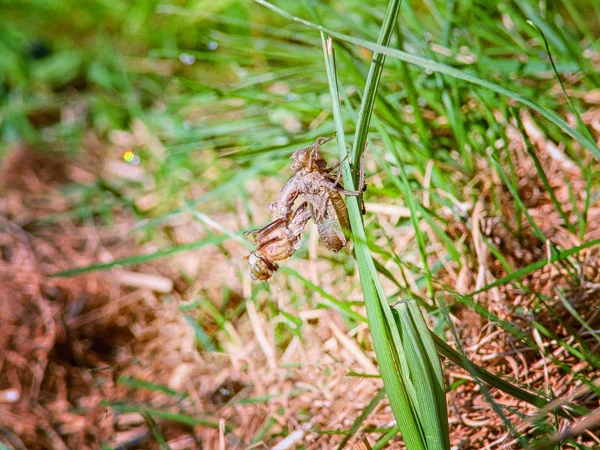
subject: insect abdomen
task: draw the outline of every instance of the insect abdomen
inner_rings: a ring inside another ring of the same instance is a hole
[[[337,192],[333,191],[329,193],[329,200],[327,203],[327,211],[316,221],[318,232],[326,247],[332,251],[337,252],[343,248],[348,242],[346,235],[349,229],[349,221],[347,209],[344,201],[342,195]]]

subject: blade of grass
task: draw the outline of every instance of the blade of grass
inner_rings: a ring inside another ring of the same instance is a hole
[[[371,64],[370,65],[358,115],[357,122],[360,125],[356,128],[351,156],[353,167],[358,167],[363,150],[367,141],[367,137],[376,97],[379,83],[383,69],[385,60],[385,54],[376,51],[373,55]],[[384,47],[388,46],[394,31],[401,4],[401,0],[392,0],[388,4],[384,19],[378,38],[377,44]]]
[[[409,387],[404,384],[399,372],[400,363],[397,352],[401,350],[401,340],[396,327],[390,328],[388,324],[393,323],[392,313],[378,278],[377,272],[369,251],[358,199],[354,197],[346,198],[358,267],[372,338],[387,396],[408,448],[412,450],[426,449],[422,434],[415,419],[406,391]],[[333,113],[336,127],[339,156],[342,163],[342,172],[346,188],[354,189],[353,175],[348,161],[343,122],[341,113],[332,41],[322,36],[324,55],[332,102]],[[363,120],[358,126],[366,127],[366,118],[363,114]]]
[[[372,446],[372,450],[379,450],[383,449],[385,445],[399,433],[400,429],[396,426],[390,430],[383,436]]]
[[[361,413],[356,419],[348,430],[346,435],[340,443],[337,448],[337,450],[342,450],[350,439],[355,435],[364,422],[377,406],[385,396],[385,390],[381,389],[373,399],[369,403],[364,409]]]
[[[408,204],[411,213],[410,220],[414,230],[422,262],[429,295],[431,299],[435,299],[435,294],[432,280],[431,271],[428,264],[427,253],[424,236],[419,224],[419,216],[417,211],[418,207],[410,186],[403,161],[394,144],[384,127],[378,125],[378,129],[388,149],[396,159],[397,163],[400,168],[403,194]]]
[[[586,165],[584,168],[584,172],[586,180],[585,196],[584,201],[584,205],[582,210],[579,216],[579,238],[583,240],[587,228],[588,214],[590,206],[592,184],[593,178],[593,170],[590,166]]]
[[[431,336],[437,348],[439,353],[458,366],[466,370],[491,386],[505,393],[530,404],[541,408],[549,404],[550,400],[519,387],[493,374],[469,360],[466,364],[467,358],[449,345],[433,332],[431,332]],[[570,418],[575,414],[569,414],[561,409],[557,409],[557,413],[566,418]]]
[[[543,242],[548,241],[540,228],[535,222],[533,218],[523,203],[517,188],[514,183],[508,176],[495,155],[490,155],[490,160],[512,196],[517,210],[521,212],[524,215],[531,226],[536,237]]]
[[[171,450],[160,430],[156,422],[147,412],[143,412],[142,414],[145,420],[151,431],[154,438],[159,446],[161,450]]]
[[[413,115],[420,139],[429,156],[432,156],[432,150],[430,146],[429,130],[425,123],[421,110],[421,106],[418,102],[418,94],[416,89],[407,63],[401,60],[400,63],[402,83],[406,92],[408,101],[413,109]],[[396,24],[396,34],[400,45],[402,44],[403,36],[398,21]]]
[[[516,438],[522,448],[527,448],[527,444],[523,434],[518,433],[509,417],[505,413],[503,407],[494,400],[488,388],[474,373],[469,360],[465,356],[464,358],[465,353],[453,323],[450,317],[449,312],[444,301],[440,301],[439,304],[441,312],[456,343],[459,348],[462,361],[465,365],[468,372],[472,375],[474,380],[486,401],[501,420],[511,436]]]
[[[437,235],[444,243],[451,258],[458,263],[460,263],[460,253],[449,236],[446,233],[436,222],[427,209],[419,202],[414,199],[414,206]],[[404,197],[408,199],[408,194],[406,194],[406,185],[393,173],[390,165],[377,150],[372,150],[379,164],[383,167],[392,183],[395,185],[399,192],[403,193]],[[404,164],[399,152],[397,151],[391,138],[379,120],[375,116],[374,122],[383,139],[387,149],[391,149],[391,152],[395,159],[398,166],[403,166]],[[416,215],[411,210],[411,217]],[[409,190],[410,195],[414,198],[411,190]],[[422,234],[421,229],[417,233]]]
[[[561,261],[584,250],[600,244],[600,238],[589,241],[579,246],[573,247],[566,250],[558,250],[552,254],[549,261],[547,257],[527,266],[517,270],[484,286],[483,287],[468,294],[466,297],[472,297],[477,294],[487,291],[495,287],[503,285],[512,282],[532,273],[542,268],[547,264]]]
[[[204,426],[217,429],[219,428],[219,423],[210,420],[193,417],[183,413],[167,411],[155,408],[137,405],[133,405],[114,403],[102,402],[103,406],[111,407],[120,413],[130,413],[132,412],[144,414],[148,414],[152,417],[157,417],[166,420],[181,423],[190,426]],[[229,432],[231,430],[227,427]]]
[[[557,289],[557,293],[561,302],[565,308],[582,326],[584,328],[589,332],[592,337],[600,343],[600,334],[589,325],[577,311],[573,306],[568,300],[562,292]]]
[[[197,320],[187,314],[183,314],[184,319],[190,326],[194,332],[196,339],[201,346],[206,350],[210,352],[216,352],[217,349],[206,332],[204,330]]]
[[[423,429],[428,450],[439,449],[448,450],[450,445],[444,382],[440,361],[433,342],[430,337],[428,330],[421,312],[413,299],[399,301],[392,309],[407,352],[409,368],[409,375],[414,381],[416,389],[415,396],[412,400],[419,408],[418,418]]]
[[[532,26],[538,30],[543,40],[547,56],[548,56],[554,75],[560,87],[561,91],[576,119],[580,132],[586,136],[589,140],[594,140],[594,138],[589,130],[584,123],[577,109],[573,103],[565,88],[556,66],[545,34],[541,27],[537,23],[529,22],[531,26]]]
[[[229,239],[229,236],[214,236],[191,243],[178,246],[148,254],[136,255],[115,260],[109,263],[104,263],[94,264],[87,266],[70,269],[49,275],[51,277],[71,277],[91,272],[111,269],[115,267],[122,267],[144,263],[171,256],[180,252],[193,250],[210,245],[217,245]]]
[[[189,394],[176,391],[172,389],[167,386],[146,381],[135,378],[128,376],[120,376],[117,381],[117,384],[130,387],[137,389],[145,389],[157,392],[161,392],[169,396],[184,398],[188,396]]]
[[[600,370],[600,357],[584,348],[578,348],[574,345],[569,344],[565,339],[562,339],[539,322],[533,321],[532,324],[541,334],[550,340],[554,341],[572,355],[582,361],[586,361],[590,366],[597,370]]]

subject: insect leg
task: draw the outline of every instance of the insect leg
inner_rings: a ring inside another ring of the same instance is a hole
[[[334,190],[342,194],[349,196],[360,196],[361,202],[361,211],[363,215],[366,214],[366,209],[364,199],[362,195],[366,189],[366,184],[363,184],[362,189],[359,191],[348,190],[341,187],[337,184],[333,184],[332,182],[326,182],[328,187],[332,190]]]
[[[335,134],[333,135],[325,138],[323,137],[319,137],[313,146],[309,156],[309,162],[308,167],[312,167],[312,162],[314,157],[318,155],[318,151],[321,146],[326,143],[332,140],[335,136]]]
[[[359,187],[360,191],[364,193],[366,191],[367,187],[365,180],[364,160],[367,144],[365,142],[365,151],[361,155],[359,165]],[[362,215],[366,215],[366,208],[364,199],[364,195],[360,197],[361,203],[361,209]]]
[[[315,144],[315,147],[318,148],[323,145],[323,144],[328,142],[335,138],[336,134],[335,134],[328,137],[321,137],[317,138],[317,140]]]
[[[361,195],[363,191],[357,191],[344,189],[344,188],[339,186],[339,185],[329,181],[324,181],[324,182],[329,189],[333,190],[345,195],[350,196],[357,196]]]
[[[336,169],[341,166],[344,161],[349,158],[349,154],[348,154],[340,161],[339,161],[333,166],[324,170],[324,172],[329,173],[333,172]]]
[[[354,196],[358,196],[366,190],[365,177],[364,162],[364,158],[365,154],[364,151],[361,155],[359,165],[359,190],[355,191],[345,189],[339,185],[341,178],[341,170],[337,175],[334,181],[333,180],[334,185],[332,186],[328,184],[329,188],[337,191],[345,195]],[[335,166],[330,169],[332,170],[344,161],[342,160]],[[363,203],[364,206],[364,200]]]
[[[340,185],[340,183],[342,175],[342,171],[340,169],[337,174],[334,182],[336,186]],[[341,164],[343,162],[340,162],[337,164]],[[347,158],[346,156],[345,160]]]

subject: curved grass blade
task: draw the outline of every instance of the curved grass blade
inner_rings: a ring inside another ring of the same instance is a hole
[[[472,297],[477,294],[487,291],[495,287],[506,284],[519,279],[542,268],[548,264],[563,260],[568,257],[587,249],[600,244],[600,238],[589,241],[581,245],[564,250],[557,250],[552,253],[550,260],[546,258],[540,260],[527,266],[517,270],[484,286],[483,287],[468,294],[464,297]]]
[[[187,244],[182,245],[148,254],[137,255],[115,260],[109,263],[100,263],[66,270],[49,275],[51,277],[70,277],[96,271],[107,270],[118,266],[121,267],[139,264],[152,261],[163,258],[168,257],[180,252],[194,250],[209,245],[217,245],[230,238],[227,236],[220,235],[211,237]]]
[[[167,411],[161,409],[148,407],[141,405],[132,405],[117,403],[102,402],[102,406],[107,406],[112,408],[119,413],[129,413],[133,412],[150,415],[151,417],[155,417],[166,420],[181,423],[190,426],[201,426],[219,429],[219,423],[211,420],[201,418],[197,418],[183,413]],[[227,431],[231,431],[231,426],[226,426]]]
[[[533,161],[537,172],[544,187],[548,193],[551,200],[564,222],[566,227],[575,235],[575,230],[573,226],[570,222],[565,212],[557,198],[551,186],[547,176],[531,143],[520,118],[515,112],[514,110],[511,110],[512,115],[517,124],[518,128],[525,143],[526,149]]]
[[[519,387],[493,374],[481,367],[470,361],[466,362],[467,358],[454,349],[433,332],[429,332],[437,348],[439,353],[455,364],[471,373],[489,385],[518,399],[540,408],[548,405],[550,400]],[[571,418],[576,414],[575,412],[569,413],[561,409],[557,409],[557,413],[566,418]]]
[[[577,109],[573,103],[565,88],[555,63],[545,34],[541,27],[536,23],[528,22],[538,30],[543,40],[547,56],[548,56],[554,75],[560,87],[562,93],[577,121],[578,126],[582,133],[589,139],[594,140],[593,136],[589,130],[585,125]]]
[[[561,302],[565,308],[581,325],[594,339],[600,343],[600,334],[589,325],[573,306],[568,300],[565,296],[564,293],[557,289],[556,291],[559,298]]]

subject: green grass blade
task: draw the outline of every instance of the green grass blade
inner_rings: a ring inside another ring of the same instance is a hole
[[[568,300],[563,293],[557,290],[557,293],[561,302],[565,308],[582,326],[582,327],[586,329],[594,339],[600,343],[600,334],[589,325]]]
[[[534,163],[537,172],[556,209],[565,223],[565,225],[571,232],[575,234],[575,230],[568,218],[560,203],[556,197],[554,190],[551,186],[547,176],[531,143],[527,134],[526,134],[524,126],[518,115],[513,111],[513,117],[517,124],[519,130],[525,143],[527,151]]]
[[[580,131],[589,139],[593,141],[594,138],[589,130],[585,125],[577,109],[573,103],[565,88],[555,63],[545,34],[541,27],[536,23],[530,22],[534,27],[538,29],[544,43],[545,50],[550,62],[555,77],[561,89],[563,95],[575,117]]]
[[[161,432],[156,422],[147,412],[143,412],[142,414],[144,418],[146,423],[150,429],[154,438],[159,446],[161,450],[170,450],[169,446]]]
[[[413,109],[413,114],[420,139],[427,152],[428,156],[432,156],[432,150],[430,146],[430,139],[428,127],[426,125],[421,110],[421,106],[418,102],[418,94],[407,63],[401,60],[400,64],[402,83],[406,92],[408,101]],[[401,45],[403,38],[400,28],[399,23],[396,23],[396,34]]]
[[[385,390],[381,389],[373,399],[369,403],[367,406],[355,420],[345,436],[338,446],[336,450],[342,450],[348,442],[357,432],[364,422],[377,406],[385,396]]]
[[[410,186],[403,161],[396,148],[394,143],[384,127],[378,125],[378,129],[388,149],[395,158],[397,163],[400,168],[401,176],[401,187],[405,198],[410,210],[410,220],[414,230],[422,262],[430,298],[434,299],[434,291],[431,273],[428,263],[427,254],[423,233],[419,224],[419,218],[417,202]]]
[[[441,363],[433,340],[430,335],[430,331],[426,323],[422,313],[416,301],[412,299],[405,304],[410,312],[410,317],[420,339],[420,342],[423,347],[423,353],[428,357],[428,366],[435,382],[435,386],[438,391],[435,397],[438,403],[438,412],[443,433],[447,436],[449,435],[447,416],[448,416],[445,394],[445,383]]]
[[[533,230],[533,232],[542,242],[546,242],[547,240],[541,229],[536,223],[524,204],[516,187],[514,182],[508,176],[498,160],[494,155],[490,155],[490,160],[502,180],[512,196],[517,210],[521,212],[526,218]]]
[[[219,427],[219,423],[208,419],[193,417],[183,413],[167,411],[160,409],[143,406],[114,403],[107,403],[103,402],[103,405],[112,408],[120,413],[129,413],[133,412],[150,415],[151,417],[155,417],[166,420],[181,423],[190,426],[203,426],[218,429]]]
[[[537,395],[515,385],[493,374],[481,367],[470,361],[466,362],[467,358],[454,349],[439,337],[433,333],[430,334],[440,354],[458,366],[466,370],[479,378],[486,383],[518,399],[540,408],[545,406],[551,401],[541,396]],[[565,417],[573,417],[564,411],[557,410],[559,414]]]
[[[321,301],[324,305],[336,310],[342,315],[361,323],[367,322],[367,319],[362,315],[352,310],[350,304],[339,299],[329,293],[319,286],[314,284],[294,270],[286,266],[282,266],[279,270],[299,280],[304,285],[311,290],[317,293],[323,297],[324,301]]]
[[[400,429],[396,426],[390,430],[378,441],[372,446],[372,450],[380,450],[384,448],[392,438],[393,438],[398,434],[399,430]]]
[[[197,320],[187,314],[183,314],[183,316],[186,321],[191,327],[198,342],[205,349],[210,352],[218,351],[215,346],[206,332],[198,322]]]
[[[381,53],[375,52],[370,65],[358,115],[357,123],[359,124],[355,131],[352,154],[353,167],[358,167],[362,153],[365,147],[366,142],[378,88],[385,61],[385,55]],[[395,27],[401,4],[401,0],[390,0],[378,38],[378,45],[387,47],[393,34]]]
[[[550,260],[545,258],[513,272],[486,285],[479,289],[468,294],[468,297],[472,297],[477,294],[487,291],[495,287],[500,286],[515,281],[540,269],[550,263],[554,263],[565,259],[582,251],[600,244],[600,238],[599,238],[565,250],[558,250],[552,254]]]
[[[209,245],[218,245],[230,238],[222,235],[211,237],[187,244],[182,245],[148,254],[136,255],[115,260],[109,263],[105,263],[93,264],[88,266],[75,268],[55,273],[50,275],[52,277],[71,277],[91,272],[111,269],[115,267],[121,267],[134,265],[148,262],[163,258],[168,257],[181,252],[194,250]]]
[[[117,384],[138,389],[145,389],[157,392],[161,392],[169,396],[184,398],[188,396],[189,394],[176,391],[172,389],[167,386],[146,381],[138,379],[133,377],[127,376],[120,376],[117,381]]]
[[[395,328],[390,329],[389,323],[393,323],[392,313],[379,282],[378,275],[369,251],[358,199],[353,196],[346,199],[362,289],[373,342],[385,388],[391,406],[407,446],[411,450],[426,449],[423,437],[413,414],[403,381],[400,375],[397,351],[401,348],[400,336]],[[326,40],[322,35],[325,61],[332,102],[332,107],[336,127],[339,156],[342,163],[342,172],[346,188],[354,189],[352,174],[347,156],[343,122],[341,114],[333,47],[331,39]],[[366,126],[363,119],[362,126]]]

